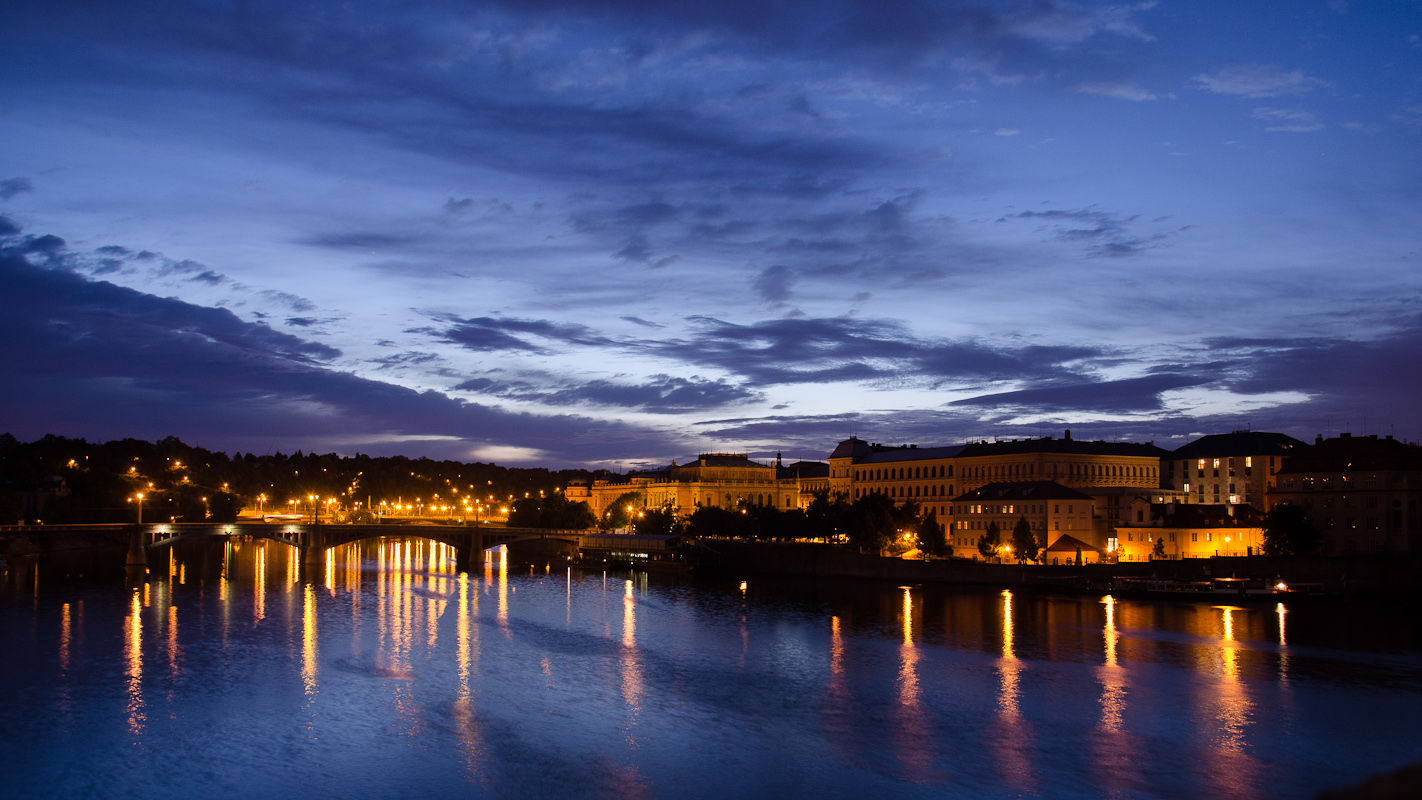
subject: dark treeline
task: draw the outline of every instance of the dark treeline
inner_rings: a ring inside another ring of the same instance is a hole
[[[506,504],[510,499],[558,492],[570,480],[608,477],[607,471],[527,469],[419,458],[303,453],[262,455],[214,452],[169,437],[155,443],[130,438],[101,443],[50,435],[26,444],[9,434],[0,434],[0,524],[23,518],[49,523],[130,522],[137,518],[134,496],[142,491],[144,521],[233,521],[240,509],[263,507],[267,513],[302,512],[304,499],[313,495],[338,502],[323,507],[349,515],[371,503],[378,508],[382,502],[460,505],[463,498],[474,497],[488,503]],[[55,492],[56,478],[62,478],[68,494]],[[37,507],[25,509],[26,494]]]
[[[688,518],[680,519],[668,509],[639,508],[637,494],[628,493],[613,503],[599,525],[604,528],[628,527],[638,534],[684,534],[696,537],[773,541],[797,541],[814,540],[841,543],[866,550],[900,552],[916,547],[928,555],[946,557],[948,550],[944,533],[935,515],[920,516],[917,504],[911,501],[899,506],[886,495],[872,494],[851,502],[825,493],[816,495],[806,509],[782,510],[771,506],[745,505],[735,509],[716,507],[699,507]]]

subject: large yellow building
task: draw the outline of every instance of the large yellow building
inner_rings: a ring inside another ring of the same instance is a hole
[[[574,481],[564,490],[567,500],[587,503],[598,518],[602,517],[609,505],[625,494],[635,493],[640,508],[669,508],[680,516],[689,516],[699,507],[713,506],[730,509],[751,505],[770,506],[783,510],[798,508],[802,506],[802,484],[824,483],[824,478],[803,462],[794,469],[777,464],[763,464],[753,461],[745,454],[723,453],[708,453],[685,465],[672,464],[662,469],[635,473],[617,481],[595,480],[591,486],[581,481]]]
[[[886,446],[852,437],[839,443],[829,458],[831,489],[850,501],[874,493],[887,495],[900,504],[914,500],[926,515],[931,512],[952,532],[956,497],[992,483],[1050,481],[1091,496],[1093,504],[1090,529],[1073,535],[1097,548],[1107,551],[1114,525],[1142,518],[1149,505],[1177,500],[1184,494],[1161,485],[1160,461],[1168,452],[1151,444],[1073,440],[1069,429],[1062,438],[1047,437],[1017,440],[981,441],[962,445],[922,448],[916,445]]]
[[[978,542],[992,522],[997,524],[1003,544],[998,555],[1004,561],[1012,561],[1013,533],[1019,520],[1026,519],[1040,550],[1046,548],[1065,534],[1086,541],[1093,531],[1093,497],[1052,481],[992,482],[955,497],[950,505],[952,516],[948,523],[949,542],[956,557],[979,558]]]

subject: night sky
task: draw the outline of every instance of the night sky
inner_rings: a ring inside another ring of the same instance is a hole
[[[97,439],[176,436],[211,449],[423,455],[514,464],[636,466],[723,450],[819,459],[849,434],[897,445],[1047,433],[1181,445],[1190,437],[1248,427],[1304,437],[1348,431],[1422,439],[1422,2],[1247,2],[751,2],[307,3],[291,1],[69,3],[10,1],[0,11],[0,428],[27,440],[49,433]]]

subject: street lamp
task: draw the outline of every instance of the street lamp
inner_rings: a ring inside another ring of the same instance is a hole
[[[143,493],[136,493],[137,505],[137,521],[140,526],[142,523],[142,502],[144,497]]]

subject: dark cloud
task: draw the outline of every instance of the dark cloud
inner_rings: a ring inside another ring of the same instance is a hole
[[[743,376],[756,385],[846,381],[900,380],[967,381],[1018,379],[1062,379],[1076,374],[1066,363],[1100,356],[1098,349],[1081,347],[994,347],[979,342],[920,339],[897,321],[838,318],[777,319],[743,326],[705,316],[691,319],[698,327],[691,338],[639,343],[636,347],[683,362],[720,369]]]
[[[1164,246],[1171,236],[1192,229],[1193,224],[1162,231],[1136,233],[1132,229],[1139,219],[1139,215],[1121,215],[1093,209],[1065,210],[1053,209],[1040,211],[1026,211],[1006,215],[998,219],[999,223],[1015,220],[1037,221],[1059,241],[1080,242],[1088,246],[1086,252],[1089,256],[1114,258],[1134,256],[1149,250]],[[1163,217],[1152,221],[1156,223],[1169,218]]]
[[[652,328],[664,328],[665,326],[634,316],[621,316],[620,319],[643,327]]]
[[[412,237],[396,235],[371,233],[345,233],[343,234],[332,234],[310,237],[302,242],[306,244],[335,249],[355,249],[368,250],[400,247],[413,241]]]
[[[1016,391],[983,395],[953,402],[953,406],[1006,407],[1042,412],[1087,411],[1124,413],[1161,410],[1160,392],[1210,383],[1212,379],[1193,375],[1165,373],[1130,379],[1051,385]]]
[[[783,305],[789,300],[796,277],[793,271],[784,266],[775,265],[767,268],[757,275],[752,282],[752,287],[764,301],[775,306]]]
[[[22,228],[4,216],[0,216],[0,237],[9,237],[17,235],[21,232]]]
[[[201,307],[87,279],[68,269],[38,267],[13,250],[0,254],[0,289],[9,306],[0,319],[0,337],[11,353],[0,365],[0,417],[17,437],[35,437],[52,432],[101,438],[182,436],[200,439],[205,446],[265,451],[273,447],[329,447],[332,441],[348,442],[366,452],[411,452],[469,458],[471,446],[487,442],[545,449],[548,461],[564,463],[622,456],[647,449],[677,451],[680,446],[648,432],[578,417],[516,414],[457,400],[434,391],[420,392],[334,370],[321,363],[340,356],[333,348],[242,321],[225,309]]]
[[[315,325],[319,322],[316,318],[308,317],[290,317],[285,319],[285,324],[297,327],[310,327]]]
[[[21,177],[0,179],[0,200],[8,200],[21,193],[33,191],[33,187],[31,183],[28,179]]]
[[[407,332],[423,333],[474,351],[520,351],[534,353],[550,352],[545,346],[533,343],[519,336],[528,335],[559,344],[585,346],[606,346],[612,344],[610,340],[581,325],[541,320],[484,317],[472,318],[461,318],[454,315],[433,315],[442,327],[413,329]]]
[[[724,380],[708,380],[697,376],[682,378],[660,374],[651,376],[644,383],[632,384],[601,380],[578,383],[566,382],[548,387],[529,381],[498,381],[487,378],[472,379],[459,384],[456,389],[482,393],[506,399],[556,406],[595,405],[641,410],[654,413],[678,413],[716,408],[760,398],[760,394],[744,387],[731,384]]]

